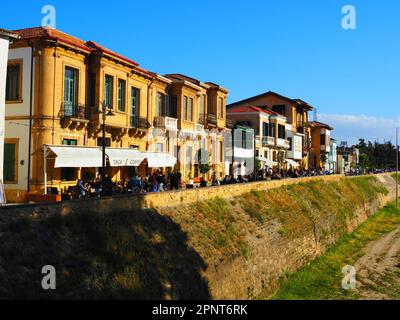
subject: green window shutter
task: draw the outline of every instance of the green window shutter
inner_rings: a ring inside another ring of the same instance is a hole
[[[4,148],[4,176],[4,180],[7,181],[15,181],[15,163],[16,159],[15,156],[15,152],[16,144],[10,143],[5,143]]]

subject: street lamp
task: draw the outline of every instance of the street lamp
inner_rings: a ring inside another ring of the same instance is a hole
[[[97,113],[102,115],[102,169],[101,173],[102,177],[102,189],[104,192],[104,179],[106,163],[106,136],[105,138],[106,132],[106,126],[105,122],[107,116],[115,116],[115,115],[112,110],[111,106],[106,104],[105,101],[100,102],[101,105],[101,109],[97,109],[96,111]]]

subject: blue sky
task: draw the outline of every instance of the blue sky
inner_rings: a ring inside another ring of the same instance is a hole
[[[109,1],[96,1],[91,4],[83,1],[50,1],[9,1],[3,4],[0,13],[1,27],[8,29],[22,28],[40,25],[43,16],[40,11],[45,4],[53,5],[57,11],[57,29],[86,40],[93,40],[136,61],[143,67],[161,74],[177,72],[186,74],[204,81],[212,81],[220,84],[230,90],[229,103],[270,90],[295,98],[300,98],[317,107],[320,120],[330,122],[336,129],[335,136],[340,140],[354,141],[359,136],[381,141],[393,138],[394,127],[399,124],[400,87],[400,0],[297,0],[250,0],[246,1],[224,0],[183,1],[179,0],[163,1],[116,1],[113,7]],[[357,30],[343,30],[341,24],[342,16],[341,9],[346,3],[356,7]]]

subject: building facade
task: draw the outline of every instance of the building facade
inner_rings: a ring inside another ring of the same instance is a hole
[[[305,169],[309,168],[308,161],[311,144],[311,132],[308,126],[308,112],[314,109],[312,106],[300,99],[291,99],[278,94],[270,91],[238,102],[227,105],[228,110],[249,105],[257,107],[267,111],[271,111],[278,115],[283,116],[286,120],[285,127],[281,134],[280,142],[289,144],[285,155],[288,165],[294,167],[301,167]]]
[[[286,154],[290,147],[290,143],[286,136],[286,117],[267,109],[249,105],[243,106],[232,107],[227,111],[228,117],[235,125],[246,126],[253,129],[255,133],[255,155],[261,163],[262,168],[273,168],[279,165],[278,159],[283,158],[278,154]]]
[[[201,174],[196,168],[196,156],[201,148],[199,142],[203,138],[209,143],[201,146],[214,158],[219,147],[224,148],[223,135],[230,132],[226,127],[226,104],[227,90],[213,83],[194,83],[195,79],[182,81],[171,75],[162,76],[144,69],[135,62],[112,51],[92,41],[83,41],[57,30],[48,28],[31,28],[15,31],[21,38],[10,46],[8,61],[5,118],[5,148],[7,164],[5,182],[6,194],[11,202],[24,201],[26,192],[43,192],[45,184],[62,192],[75,183],[78,178],[92,178],[99,171],[99,167],[56,167],[55,163],[58,156],[52,152],[46,153],[44,146],[79,146],[87,148],[98,148],[104,142],[109,149],[137,150],[146,154],[146,159],[134,165],[112,165],[110,159],[105,172],[116,182],[135,173],[146,174],[159,167],[165,171],[182,170],[184,180]],[[224,159],[222,154],[205,174],[225,175]],[[159,162],[160,155],[170,155],[177,160],[175,164]],[[102,132],[102,104],[110,111],[105,119],[105,136]],[[212,135],[206,135],[204,129],[215,128]]]
[[[311,144],[312,142],[310,157],[310,167],[314,169],[318,169],[325,170],[329,167],[329,155],[331,151],[331,131],[334,129],[327,124],[315,121],[309,122],[311,130]]]

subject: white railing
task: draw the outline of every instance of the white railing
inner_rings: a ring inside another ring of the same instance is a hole
[[[275,139],[274,137],[264,136],[262,139],[262,144],[265,145],[274,145],[275,143]]]
[[[278,138],[277,142],[277,146],[280,147],[286,148],[290,148],[290,142],[288,140],[284,139],[280,139]]]
[[[169,129],[177,130],[177,123],[178,119],[169,117],[165,117],[159,116],[160,117],[155,117],[154,123],[156,127],[162,128]]]

